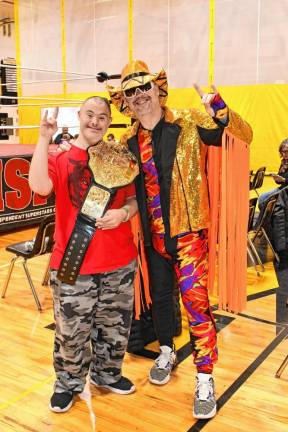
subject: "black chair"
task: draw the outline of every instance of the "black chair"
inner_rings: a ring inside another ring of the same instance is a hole
[[[253,236],[254,235],[254,231],[253,230],[255,213],[258,199],[256,196],[255,198],[251,198],[249,201],[249,216],[248,223],[247,244],[247,252],[250,259],[254,266],[258,276],[260,275],[258,270],[257,267],[257,262],[261,267],[262,271],[266,270],[265,269],[256,248],[250,238],[251,232]]]
[[[24,259],[22,263],[32,292],[38,309],[40,312],[42,308],[29,271],[27,265],[27,260],[43,254],[50,253],[52,250],[54,242],[55,218],[55,214],[44,217],[39,226],[35,239],[12,244],[6,247],[6,250],[16,255],[11,259],[9,268],[2,292],[2,298],[4,298],[6,293],[15,262],[20,258]],[[47,268],[44,276],[43,283],[47,282],[47,277],[49,269]]]
[[[249,236],[251,243],[255,246],[256,239],[259,237],[264,236],[277,262],[279,263],[279,257],[274,249],[268,236],[266,230],[271,227],[271,221],[275,206],[278,198],[278,194],[276,194],[271,196],[264,202],[263,206],[260,211],[258,218],[254,227],[250,231],[251,237]],[[264,265],[260,259],[262,266]]]
[[[266,167],[260,167],[255,173],[251,181],[250,182],[250,190],[254,190],[259,197],[259,195],[257,189],[261,188],[263,184],[265,175]]]

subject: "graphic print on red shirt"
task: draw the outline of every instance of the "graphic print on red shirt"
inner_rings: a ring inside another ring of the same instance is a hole
[[[80,160],[76,160],[70,157],[67,165],[68,173],[68,182],[69,194],[72,205],[79,209],[84,201],[87,191],[89,185],[91,181],[91,173],[87,165],[87,161]]]

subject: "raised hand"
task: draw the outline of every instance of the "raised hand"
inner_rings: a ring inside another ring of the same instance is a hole
[[[207,93],[202,91],[201,87],[194,83],[194,87],[200,97],[203,104],[205,108],[207,113],[212,117],[214,117],[220,120],[225,120],[227,117],[228,113],[228,109],[225,103],[221,97],[217,89],[214,85],[211,86],[213,91],[212,93]]]
[[[60,108],[56,107],[53,112],[51,117],[47,118],[48,116],[48,110],[45,110],[44,116],[41,120],[40,125],[40,136],[44,137],[50,141],[54,134],[57,132],[58,128],[57,124],[57,120],[59,109]]]

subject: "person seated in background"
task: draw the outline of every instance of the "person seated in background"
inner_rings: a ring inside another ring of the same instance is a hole
[[[68,132],[68,128],[67,126],[63,126],[62,129],[62,133],[58,134],[54,140],[54,144],[58,144],[58,145],[62,143],[62,139],[64,141],[68,141],[74,137]]]
[[[69,143],[71,139],[73,140],[75,138],[72,138],[74,137],[70,138],[71,135],[67,133],[68,134],[63,134],[60,142],[61,144],[63,143],[67,143],[67,142]]]
[[[107,141],[110,142],[114,142],[115,141],[115,137],[113,133],[109,133],[107,136]]]
[[[261,209],[268,198],[277,193],[282,189],[288,185],[288,138],[285,138],[281,143],[279,147],[279,152],[281,160],[281,163],[277,174],[272,172],[271,175],[274,179],[275,183],[279,185],[279,187],[275,188],[260,195],[258,201],[258,205],[260,209]]]

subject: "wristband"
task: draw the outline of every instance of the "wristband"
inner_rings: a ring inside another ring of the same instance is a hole
[[[228,108],[225,103],[221,97],[219,93],[217,93],[212,100],[210,104],[211,108],[213,109],[215,114],[215,118],[222,120],[223,118],[227,117],[228,113]]]

